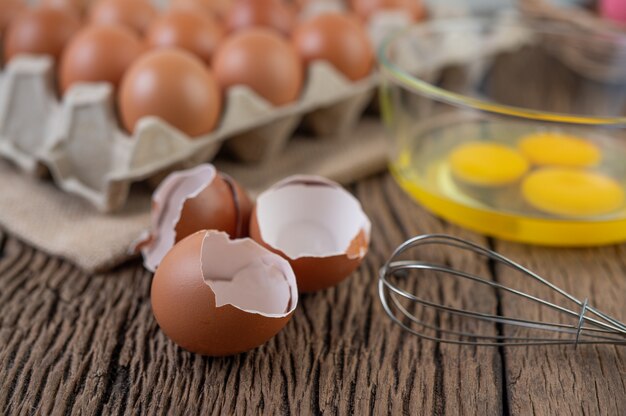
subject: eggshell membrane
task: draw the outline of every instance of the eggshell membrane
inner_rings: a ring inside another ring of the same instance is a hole
[[[180,47],[194,54],[202,59],[205,63],[210,64],[214,52],[224,36],[224,30],[216,21],[207,14],[199,13],[188,10],[175,10],[167,12],[153,21],[148,30],[146,36],[146,42],[151,47]]]
[[[11,20],[17,16],[21,12],[26,9],[26,5],[19,0],[2,0],[0,3],[0,34],[4,33],[5,30]]]
[[[327,61],[350,80],[355,81],[363,78],[371,73],[374,62],[374,52],[371,42],[363,25],[354,17],[344,14],[328,12],[318,15],[299,24],[293,33],[292,40],[294,47],[307,66],[317,60]]]
[[[122,25],[130,28],[140,34],[145,32],[153,19],[157,16],[157,11],[149,0],[99,0],[90,8],[89,15],[89,19],[91,23],[114,25]]]
[[[293,29],[297,19],[296,10],[290,5],[283,0],[236,0],[230,7],[226,16],[226,26],[228,31],[238,31],[246,28],[263,26],[271,28],[285,35],[289,35]]]
[[[136,124],[142,117],[150,115],[159,117],[191,137],[195,137],[211,132],[217,124],[222,108],[221,96],[218,85],[213,75],[200,59],[188,52],[181,49],[169,48],[150,51],[139,57],[127,71],[121,83],[119,95],[120,112],[125,127],[132,132]]]
[[[382,11],[400,10],[407,13],[413,21],[423,20],[426,16],[426,10],[422,1],[420,0],[350,0],[350,5],[353,11],[362,18],[366,20],[370,18],[375,13]]]
[[[46,8],[34,8],[19,13],[8,25],[4,41],[4,55],[5,61],[9,61],[13,56],[24,53],[28,54],[49,55],[55,59],[59,58],[66,44],[70,39],[80,28],[80,21],[74,13],[62,9]]]
[[[268,341],[284,327],[291,317],[297,305],[298,297],[295,276],[285,260],[263,248],[250,239],[230,240],[225,233],[201,231],[193,234],[175,245],[163,260],[152,281],[151,298],[154,315],[163,332],[178,345],[191,352],[213,356],[234,355],[257,347]]]
[[[144,50],[143,44],[137,35],[127,28],[120,26],[91,25],[78,32],[68,44],[61,58],[59,74],[60,89],[65,92],[71,85],[77,82],[107,82],[117,88],[125,72],[135,59],[139,57]]]
[[[362,210],[359,202],[349,193],[335,183],[322,178],[311,176],[297,176],[280,182],[259,196],[251,218],[250,227],[250,237],[264,246],[287,259],[290,263],[296,275],[299,291],[304,292],[312,292],[336,285],[356,270],[367,252],[372,224]]]
[[[249,218],[252,210],[252,205],[247,195],[233,179],[221,174],[211,164],[204,164],[188,170],[176,172],[170,175],[162,182],[153,195],[152,224],[152,231],[137,242],[137,248],[141,249],[144,259],[144,266],[152,272],[157,268],[169,249],[177,242],[197,231],[205,229],[222,231],[234,238],[247,235]]]
[[[263,28],[254,28],[240,32],[226,39],[216,52],[213,63],[216,78],[224,91],[234,85],[245,85],[272,104],[277,106],[284,105],[297,100],[301,92],[304,80],[304,70],[302,63],[292,45],[274,32]]]

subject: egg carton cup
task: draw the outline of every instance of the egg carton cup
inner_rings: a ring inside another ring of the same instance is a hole
[[[0,154],[24,171],[36,176],[44,176],[49,171],[57,185],[65,191],[82,196],[102,212],[112,212],[122,207],[126,201],[131,184],[138,181],[162,177],[165,172],[211,160],[224,144],[230,153],[243,162],[261,162],[270,160],[283,150],[292,134],[300,123],[306,124],[314,134],[340,138],[354,126],[370,101],[378,81],[377,74],[356,82],[351,82],[326,62],[314,62],[309,66],[306,84],[298,102],[280,107],[274,106],[245,86],[236,86],[228,90],[220,125],[210,134],[192,138],[157,117],[145,117],[139,121],[132,137],[120,128],[114,104],[114,93],[110,85],[105,83],[76,84],[59,101],[54,88],[54,65],[49,57],[23,55],[12,60],[1,74],[0,85]]]

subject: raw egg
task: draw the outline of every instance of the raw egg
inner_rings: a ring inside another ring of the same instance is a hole
[[[159,117],[179,130],[192,137],[209,133],[216,126],[222,107],[220,90],[214,76],[199,58],[184,50],[172,48],[151,51],[138,58],[128,70],[122,80],[119,93],[119,102],[121,117],[125,127],[133,133],[136,124],[142,117],[149,116]]]
[[[11,20],[27,7],[25,5],[21,0],[2,0],[0,3],[0,34],[4,33],[4,31]]]
[[[151,47],[179,47],[185,49],[199,57],[208,64],[210,64],[214,51],[224,36],[224,32],[221,26],[212,18],[207,14],[194,12],[188,9],[184,10],[176,9],[168,12],[155,19],[148,29],[146,36],[147,43]]]
[[[246,28],[258,26],[270,27],[286,35],[290,34],[296,22],[296,12],[294,8],[283,0],[236,0],[230,8],[226,18],[226,26],[229,31],[237,31]]]
[[[143,34],[157,14],[156,10],[149,0],[98,0],[90,9],[89,14],[89,18],[92,23],[114,25],[122,25],[130,28],[140,34]]]
[[[304,292],[312,292],[337,285],[355,271],[368,251],[371,225],[358,200],[348,192],[335,183],[323,178],[311,176],[295,176],[281,181],[259,196],[250,221],[250,236],[268,249],[282,256],[289,261],[296,275],[299,291]]]
[[[132,62],[140,56],[144,49],[143,45],[138,36],[132,31],[122,26],[91,25],[79,31],[69,43],[61,58],[59,75],[61,90],[65,92],[71,85],[77,82],[110,82],[116,89],[125,72]]]
[[[518,146],[520,150],[530,162],[536,165],[543,166],[584,167],[588,167],[596,165],[600,162],[602,156],[600,151],[596,145],[589,141],[578,137],[559,133],[537,133],[525,137],[521,139]]]
[[[519,180],[529,170],[529,165],[526,159],[516,150],[500,144],[483,142],[469,142],[459,146],[453,150],[449,156],[449,163],[452,172],[457,179],[468,184],[489,187],[495,187],[510,184]]]
[[[297,305],[298,295],[295,277],[287,261],[249,239],[230,240],[227,234],[213,231],[200,231],[178,242],[165,257],[154,276],[151,291],[151,302],[154,315],[161,329],[170,339],[183,348],[191,352],[212,356],[234,355],[258,347],[276,335],[289,321]]]
[[[297,51],[307,65],[316,60],[323,60],[328,62],[349,79],[355,81],[365,77],[370,74],[374,61],[374,52],[366,31],[358,20],[350,16],[337,13],[325,13],[314,17],[298,25],[293,34],[293,43]]]
[[[245,85],[274,105],[279,106],[295,101],[301,92],[304,77],[302,64],[292,45],[272,30],[263,28],[252,28],[235,34],[228,38],[217,50],[213,61],[216,78],[223,90],[235,85]]]
[[[522,183],[522,193],[527,202],[534,207],[547,213],[564,216],[590,216],[607,214],[615,211],[624,205],[624,191],[618,182],[604,174],[569,168],[554,168],[540,169],[528,175]]]
[[[247,236],[252,205],[246,193],[235,180],[219,172],[210,164],[204,164],[194,168],[170,174],[159,186],[153,195],[152,212],[152,228],[149,235],[143,237],[138,245],[142,252],[146,268],[154,272],[166,253],[175,243],[200,230],[214,230],[226,232],[232,239]]]
[[[407,13],[413,21],[423,20],[426,16],[426,10],[421,0],[350,0],[350,4],[353,11],[363,19],[367,20],[375,13],[379,11],[401,11]]]
[[[55,59],[59,58],[66,44],[70,39],[80,28],[80,21],[74,13],[66,10],[50,8],[34,8],[22,12],[9,23],[6,33],[4,47],[4,53],[5,61],[10,60],[13,56],[24,53],[29,54],[49,55]]]

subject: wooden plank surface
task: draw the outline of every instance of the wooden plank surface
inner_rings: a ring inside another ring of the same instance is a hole
[[[517,348],[507,350],[505,354],[507,397],[511,413],[523,415],[534,414],[540,415],[547,414],[626,415],[626,346],[588,346],[575,349],[566,345],[549,348]],[[497,242],[494,248],[506,256],[520,260],[527,267],[545,277],[551,282],[579,299],[589,298],[591,305],[623,322],[626,320],[626,245],[599,248],[577,249],[563,249],[527,246],[505,242]],[[557,321],[557,315],[537,306],[528,307],[528,303],[513,301],[502,304],[505,312],[528,318]],[[551,301],[556,302],[558,296],[554,292],[544,289],[538,292],[531,281],[518,280],[516,287]],[[503,270],[499,270],[498,275],[502,281],[511,284]]]
[[[387,175],[360,182],[353,188],[373,222],[373,240],[370,253],[356,274],[336,288],[303,297],[296,314],[285,330],[261,348],[235,357],[212,359],[185,353],[167,340],[151,316],[149,297],[151,275],[134,262],[104,275],[88,276],[66,263],[42,254],[5,234],[0,234],[0,411],[5,414],[297,414],[531,414],[624,414],[626,373],[624,349],[613,347],[568,347],[504,350],[453,346],[421,341],[392,325],[379,304],[376,285],[378,269],[395,246],[414,233],[446,232],[486,244],[485,238],[449,225],[425,212],[404,195]],[[598,249],[550,251],[495,241],[496,248],[552,278],[567,289],[589,295],[596,305],[622,319],[626,279],[625,246]],[[493,310],[499,305],[495,293],[466,291],[464,287],[441,283],[425,290],[453,305],[476,306]],[[449,256],[435,250],[429,254],[460,268],[490,276],[488,264],[470,254]],[[496,329],[486,326],[481,329],[492,333]]]

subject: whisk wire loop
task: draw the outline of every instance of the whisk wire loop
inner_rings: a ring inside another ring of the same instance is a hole
[[[393,321],[407,331],[423,338],[435,341],[466,345],[481,345],[496,346],[507,345],[602,344],[626,345],[626,325],[589,305],[588,299],[581,301],[535,273],[498,253],[469,241],[457,237],[440,234],[432,234],[413,237],[400,245],[379,272],[379,296],[384,309]],[[435,276],[450,276],[489,286],[495,290],[505,292],[548,308],[572,319],[576,323],[546,322],[505,315],[499,311],[495,313],[474,311],[451,306],[425,299],[394,284],[392,278],[407,278],[413,272],[412,276],[426,271],[435,272]],[[423,245],[436,245],[455,248],[476,253],[510,268],[557,293],[565,300],[577,306],[574,311],[569,308],[469,272],[456,269],[446,264],[440,264],[419,260],[399,260],[400,256],[409,250]],[[444,328],[440,321],[442,313],[461,319],[469,319],[496,324],[497,333],[492,334]],[[419,318],[402,303],[401,299],[412,304],[435,312],[431,317],[436,321],[431,323]],[[539,331],[540,336],[521,336],[505,333],[504,327],[514,327],[527,330]],[[424,330],[434,332],[434,334],[425,333]]]

